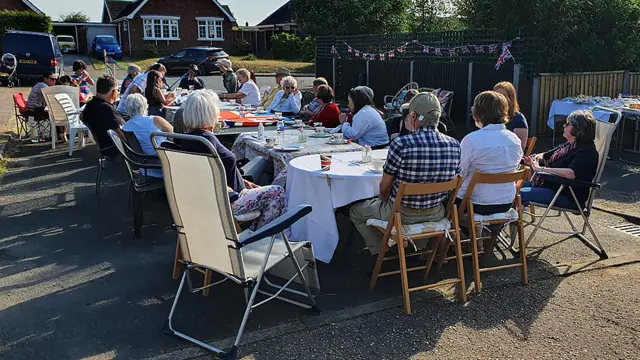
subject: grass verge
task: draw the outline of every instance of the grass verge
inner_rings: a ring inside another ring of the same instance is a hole
[[[247,69],[252,70],[256,73],[274,73],[278,68],[283,67],[287,68],[293,73],[315,73],[315,64],[310,62],[298,62],[268,59],[244,60],[246,57],[235,56],[231,56],[230,59],[232,61],[234,69],[246,68]],[[154,63],[158,61],[159,58],[125,58],[123,60],[119,61],[125,66],[130,63],[135,63],[143,69],[147,68]],[[103,61],[92,57],[91,60],[95,69],[98,70],[104,70],[105,66]]]

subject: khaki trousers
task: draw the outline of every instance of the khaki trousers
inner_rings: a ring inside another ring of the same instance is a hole
[[[366,245],[372,255],[378,254],[381,248],[383,233],[376,228],[366,225],[367,220],[373,218],[388,221],[392,215],[393,203],[390,201],[385,201],[379,198],[375,198],[354,204],[350,209],[350,218],[363,238]],[[407,225],[425,222],[435,222],[441,220],[444,216],[444,208],[441,204],[438,208],[425,210],[426,214],[409,214],[401,211],[401,217],[402,223]],[[418,248],[423,249],[426,245],[426,240],[420,240],[415,243]]]

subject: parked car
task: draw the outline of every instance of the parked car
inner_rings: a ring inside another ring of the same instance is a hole
[[[100,59],[104,58],[104,52],[105,50],[108,56],[117,59],[122,59],[122,53],[121,45],[117,41],[114,36],[106,35],[101,35],[94,37],[92,44],[91,52],[95,57]]]
[[[222,48],[212,47],[192,47],[188,48],[182,49],[169,56],[159,59],[158,62],[164,65],[167,69],[167,71],[187,71],[190,64],[195,64],[199,66],[201,74],[206,75],[219,69],[215,64],[219,59],[228,58],[229,56]]]
[[[8,30],[4,35],[2,45],[3,54],[10,53],[14,54],[18,61],[17,72],[17,76],[22,79],[28,79],[32,80],[37,79],[47,72],[51,72],[59,76],[63,74],[63,56],[55,36],[48,33]]]
[[[61,49],[63,53],[65,53],[73,51],[77,51],[77,46],[75,41],[73,37],[68,35],[58,35],[56,38]]]

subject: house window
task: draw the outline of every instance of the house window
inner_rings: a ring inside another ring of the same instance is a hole
[[[159,17],[143,16],[144,34],[144,40],[180,40],[179,35],[179,29],[178,22],[179,18],[175,17]]]
[[[123,23],[123,31],[128,31],[128,23],[129,22],[125,21]]]
[[[219,41],[224,40],[223,33],[223,23],[224,19],[220,18],[203,18],[199,17],[196,18],[198,25],[198,40],[212,40]]]

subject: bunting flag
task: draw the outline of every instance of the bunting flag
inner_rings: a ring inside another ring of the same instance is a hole
[[[345,42],[341,42],[347,47],[347,52],[354,55],[355,57],[367,60],[374,60],[377,58],[382,61],[396,57],[396,52],[401,55],[406,53],[408,47],[412,54],[417,54],[419,50],[412,47],[422,47],[422,54],[441,56],[446,54],[452,57],[459,56],[467,56],[472,53],[479,54],[494,54],[499,47],[502,50],[495,67],[497,70],[510,59],[514,59],[509,49],[512,45],[512,41],[520,40],[520,36],[500,44],[465,45],[448,48],[438,48],[422,44],[416,40],[413,40],[390,50],[378,53],[371,53],[363,52],[354,48]],[[331,47],[331,54],[340,58],[339,53],[335,45]]]
[[[502,50],[500,57],[499,57],[495,66],[495,70],[499,70],[500,67],[510,59],[513,59],[515,63],[515,61],[508,47],[509,46],[503,45]]]

